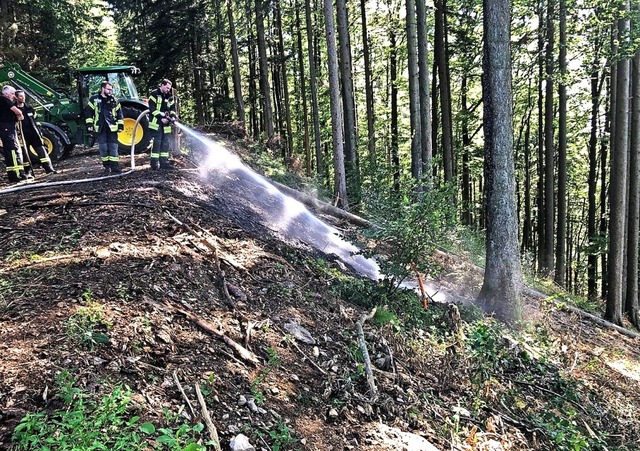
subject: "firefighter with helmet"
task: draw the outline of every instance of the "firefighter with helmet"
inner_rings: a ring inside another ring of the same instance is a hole
[[[176,101],[172,91],[172,82],[167,79],[163,79],[158,88],[152,91],[149,98],[149,113],[151,117],[149,128],[153,137],[153,145],[150,160],[152,170],[165,169],[173,169],[169,161],[169,156],[171,145],[171,127],[177,118],[176,109]]]

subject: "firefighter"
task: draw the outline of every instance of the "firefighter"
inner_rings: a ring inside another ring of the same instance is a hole
[[[21,127],[23,143],[23,160],[25,172],[32,171],[31,167],[27,168],[27,165],[31,163],[28,153],[30,147],[34,150],[37,156],[37,161],[42,167],[47,174],[56,172],[53,167],[50,159],[43,142],[36,118],[37,115],[33,107],[25,102],[25,93],[21,90],[16,90],[16,105],[25,118],[21,121]]]
[[[107,175],[111,173],[116,174],[122,173],[119,163],[118,146],[118,139],[117,134],[124,129],[124,120],[120,103],[112,94],[113,89],[112,84],[105,80],[101,84],[100,93],[96,94],[89,98],[85,111],[87,131],[94,134],[99,147],[99,151],[104,168],[104,174]]]
[[[23,119],[23,114],[15,104],[15,88],[8,85],[2,88],[2,96],[0,96],[0,140],[2,141],[3,151],[8,178],[10,182],[15,183],[28,178],[25,173],[23,168],[21,154],[18,149],[18,145],[16,133],[16,122]]]
[[[151,117],[149,128],[153,137],[153,145],[150,160],[152,170],[165,169],[173,169],[169,162],[169,156],[171,144],[171,125],[177,119],[175,98],[172,93],[172,82],[167,79],[163,79],[158,88],[152,91],[149,98],[149,113]]]

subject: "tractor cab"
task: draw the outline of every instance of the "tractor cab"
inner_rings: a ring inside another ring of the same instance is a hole
[[[141,71],[133,66],[108,66],[106,67],[88,67],[77,69],[77,83],[79,96],[82,101],[82,105],[85,107],[90,96],[99,92],[101,83],[106,80],[113,85],[113,95],[120,100],[135,100],[140,101],[137,89],[131,75],[138,75]]]

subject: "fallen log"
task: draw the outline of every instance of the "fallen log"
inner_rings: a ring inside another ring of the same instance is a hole
[[[347,221],[357,226],[368,228],[372,227],[372,223],[365,219],[325,202],[319,200],[311,196],[281,184],[272,180],[268,181],[285,194],[295,199],[316,211]]]

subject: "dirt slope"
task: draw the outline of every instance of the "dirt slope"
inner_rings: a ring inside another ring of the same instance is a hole
[[[1,195],[0,205],[0,449],[9,449],[13,428],[27,412],[58,409],[54,385],[56,374],[68,369],[82,389],[101,395],[120,381],[132,388],[136,412],[149,422],[163,423],[163,408],[191,416],[176,381],[176,376],[198,413],[194,384],[208,386],[207,403],[225,449],[233,436],[243,431],[257,448],[274,446],[269,433],[279,424],[288,424],[297,441],[289,449],[340,450],[429,449],[427,444],[407,445],[423,436],[438,449],[554,449],[550,436],[513,416],[512,407],[501,405],[491,394],[515,383],[507,376],[492,378],[479,410],[469,405],[469,369],[477,365],[456,355],[455,338],[448,344],[429,342],[428,330],[410,329],[401,334],[392,326],[365,326],[365,335],[377,368],[373,371],[380,394],[373,404],[357,353],[356,321],[367,311],[338,297],[338,289],[349,274],[345,266],[325,262],[307,248],[278,240],[251,218],[229,215],[234,199],[202,181],[189,166],[167,173],[150,172],[144,156],[138,158],[139,172],[121,178]],[[598,328],[530,300],[552,335],[549,340],[566,354],[565,377],[585,379],[588,393],[604,393],[621,407],[617,413],[599,400],[589,400],[583,409],[601,408],[601,417],[591,418],[593,429],[607,422],[618,444],[639,444],[637,410],[640,397],[639,375],[630,363],[638,363],[637,341]],[[80,345],[69,328],[75,313],[92,308],[99,310],[102,327],[94,330],[95,343]],[[46,178],[50,181],[100,175],[96,155],[81,155],[61,163],[62,172]],[[470,277],[462,261],[445,260],[442,284],[452,289],[452,281],[461,274]],[[559,390],[532,378],[525,402],[533,406],[542,392]],[[453,338],[458,326],[447,322],[448,310],[434,305],[431,314],[440,328],[450,328]],[[306,344],[292,338],[290,323],[297,323],[310,332],[316,344]],[[212,327],[253,354],[244,357],[205,327]],[[244,401],[254,397],[258,406]],[[401,436],[401,431],[417,434]]]

